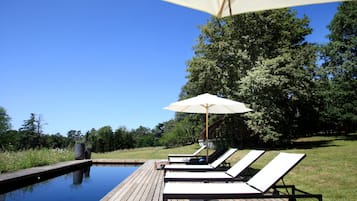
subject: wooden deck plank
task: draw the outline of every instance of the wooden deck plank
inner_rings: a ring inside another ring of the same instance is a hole
[[[164,187],[164,183],[163,170],[160,171],[158,170],[159,173],[158,178],[156,185],[156,187],[152,201],[153,200],[162,200],[162,192]]]
[[[130,201],[162,201],[162,193],[164,186],[164,171],[156,169],[154,160],[149,160],[142,165],[132,174],[123,181],[104,197],[100,200],[105,201],[123,201],[121,200]],[[286,201],[283,199],[228,199],[223,200],[211,200],[214,201]],[[172,201],[190,201],[186,199],[181,199],[179,200],[169,200]]]
[[[152,184],[148,186],[151,186],[149,193],[148,191],[148,196],[144,199],[143,200],[147,201],[151,201],[155,194],[157,188],[161,188],[157,185],[161,182],[160,177],[161,172],[159,171],[155,171],[155,175],[153,176],[151,177],[153,177]]]
[[[143,175],[142,175],[140,180],[140,184],[137,184],[137,187],[133,193],[134,196],[131,196],[133,197],[127,200],[130,201],[143,200],[146,199],[144,198],[149,196],[148,193],[148,192],[151,186],[151,183],[154,183],[150,180],[155,176],[151,174],[152,172],[153,171],[148,171],[145,169],[147,171],[143,171]]]

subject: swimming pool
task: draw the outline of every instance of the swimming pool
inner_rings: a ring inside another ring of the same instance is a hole
[[[82,168],[66,174],[38,183],[21,188],[4,194],[0,194],[0,201],[39,201],[43,200],[60,201],[70,200],[73,201],[84,201],[99,200],[103,197],[127,177],[136,170],[140,166],[112,166],[95,165]]]

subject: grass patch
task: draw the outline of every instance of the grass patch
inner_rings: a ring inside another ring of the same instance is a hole
[[[122,159],[167,159],[168,154],[173,153],[186,153],[190,154],[194,152],[198,149],[199,149],[199,145],[197,144],[193,144],[195,145],[184,146],[175,148],[171,148],[167,149],[162,147],[156,147],[142,148],[123,150],[118,150],[113,152],[103,153],[92,153],[92,158],[95,159],[105,159],[109,158]],[[205,153],[200,152],[203,154]]]
[[[63,161],[73,160],[74,156],[73,152],[67,150],[45,149],[39,150],[29,150],[17,152],[0,152],[0,173],[10,172],[22,169],[30,168],[31,167],[48,165]]]

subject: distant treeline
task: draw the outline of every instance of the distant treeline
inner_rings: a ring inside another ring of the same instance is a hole
[[[9,122],[10,118],[6,114],[5,110],[0,107],[0,110],[3,117],[2,119],[7,121],[2,123],[4,129],[0,133],[0,150],[7,151],[13,151],[43,148],[55,148],[64,149],[68,148],[72,149],[75,143],[85,143],[87,148],[89,148],[94,152],[106,152],[121,149],[126,149],[140,147],[156,146],[159,145],[159,140],[162,134],[159,124],[155,129],[151,129],[143,127],[139,127],[138,129],[129,130],[124,127],[118,128],[114,132],[110,126],[105,126],[97,130],[93,129],[85,133],[78,130],[69,130],[66,136],[59,133],[55,134],[42,134],[42,124],[40,116],[33,113],[31,114],[30,119],[24,121],[24,123],[19,130],[14,130],[8,129],[11,127]]]

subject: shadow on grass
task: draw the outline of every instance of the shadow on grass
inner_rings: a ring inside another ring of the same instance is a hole
[[[326,139],[319,139],[309,140],[309,138],[306,138],[306,140],[300,141],[294,141],[290,143],[284,144],[281,145],[277,147],[271,148],[271,150],[279,150],[298,149],[311,149],[325,147],[331,147],[338,146],[332,142],[338,139],[330,139],[332,138]]]
[[[292,149],[290,148],[299,149],[309,149],[325,147],[330,147],[337,146],[331,142],[335,141],[333,140],[319,140],[315,141],[302,141],[294,142],[289,146],[285,148],[287,148]]]
[[[349,141],[353,141],[357,140],[357,134],[355,133],[353,134],[344,135],[340,135],[330,136],[332,135],[324,136],[320,136],[323,137],[329,137],[329,139],[313,140],[299,141],[295,141],[290,144],[286,145],[281,145],[283,146],[279,148],[286,149],[309,149],[325,147],[332,147],[339,146],[333,143],[333,142],[337,140]],[[330,138],[332,137],[333,139]]]
[[[354,134],[350,134],[343,136],[337,136],[339,137],[335,140],[341,140],[352,141],[356,141],[357,139],[357,133],[352,133]]]

